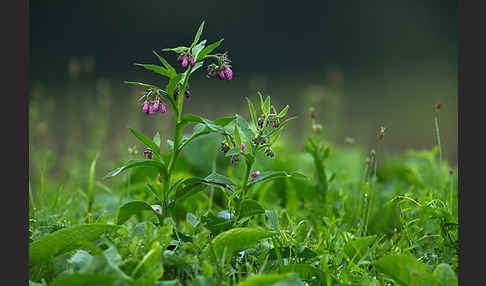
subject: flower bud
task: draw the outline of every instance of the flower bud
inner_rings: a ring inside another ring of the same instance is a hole
[[[263,119],[262,118],[258,118],[257,123],[260,128],[264,127],[263,126]]]
[[[258,171],[256,171],[252,173],[251,174],[252,179],[254,179],[261,173]]]
[[[185,56],[184,56],[182,61],[182,65],[183,67],[187,67],[188,63],[187,57]]]
[[[148,113],[149,111],[149,106],[148,101],[145,101],[143,106],[142,110],[144,113]]]
[[[155,102],[153,106],[153,110],[155,111],[158,111],[159,105],[159,101],[158,100],[156,101]]]
[[[222,141],[221,144],[221,150],[223,153],[227,153],[230,149],[229,145],[224,141]]]
[[[219,72],[218,75],[220,80],[225,80],[226,78],[226,76],[223,70]]]
[[[191,94],[189,90],[186,89],[185,94],[185,98],[188,99],[189,98]]]
[[[190,64],[193,68],[195,64],[195,60],[193,56],[191,54],[190,59]]]
[[[161,105],[161,111],[162,113],[166,113],[167,111],[166,105],[163,103]]]
[[[246,152],[246,147],[244,143],[243,144],[242,142],[241,147],[242,152]]]
[[[148,115],[149,113],[149,115],[153,115],[155,111],[153,107],[154,106],[150,106],[149,111]]]
[[[180,54],[177,60],[180,64],[183,60],[183,58],[182,54]]]
[[[228,80],[231,80],[232,78],[232,71],[230,67],[228,66],[226,66],[224,70],[225,75]]]

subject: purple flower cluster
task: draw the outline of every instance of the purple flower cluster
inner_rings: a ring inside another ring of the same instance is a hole
[[[226,54],[220,54],[216,56],[220,57],[219,58],[219,64],[212,64],[208,66],[208,71],[207,78],[216,77],[216,76],[221,80],[231,80],[233,76],[233,73],[231,68],[230,61]]]
[[[164,102],[162,101],[160,96],[158,92],[155,92],[155,96],[153,90],[149,90],[147,94],[144,95],[146,98],[142,107],[142,112],[146,113],[147,114],[152,115],[156,112],[160,110],[163,114],[167,112],[167,108]]]
[[[183,53],[185,54],[180,54],[177,60],[184,68],[188,66],[189,63],[193,68],[195,65],[195,60],[193,56],[187,53]]]

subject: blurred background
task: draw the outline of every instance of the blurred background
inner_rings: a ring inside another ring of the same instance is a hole
[[[75,164],[92,160],[98,152],[101,159],[120,161],[138,141],[129,133],[128,126],[152,136],[159,130],[163,139],[170,135],[172,113],[150,117],[142,113],[138,99],[143,91],[123,84],[123,80],[138,81],[165,86],[165,79],[132,63],[159,63],[152,51],[157,51],[181,72],[174,53],[161,52],[163,48],[190,44],[200,23],[206,21],[202,38],[211,43],[224,37],[224,43],[215,51],[228,52],[233,64],[234,77],[230,82],[206,78],[203,70],[191,78],[192,96],[183,107],[185,112],[197,113],[211,119],[236,113],[248,115],[245,96],[256,99],[256,90],[270,96],[278,109],[290,104],[289,114],[299,118],[290,124],[287,132],[296,150],[302,150],[304,142],[300,138],[310,130],[308,107],[314,106],[327,138],[337,146],[352,143],[365,149],[375,148],[380,125],[387,128],[383,152],[394,153],[412,149],[429,149],[435,145],[434,107],[437,102],[443,103],[439,113],[440,132],[444,156],[453,166],[457,165],[458,14],[456,1],[383,0],[363,1],[162,1],[158,0],[120,1],[30,1],[30,65],[29,122],[30,172],[35,177],[49,166],[51,176],[61,173],[87,173],[89,163]]]

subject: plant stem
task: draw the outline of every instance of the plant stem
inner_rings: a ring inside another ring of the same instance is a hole
[[[440,138],[439,125],[438,117],[438,113],[436,110],[436,114],[434,119],[435,123],[436,134],[438,147],[439,149],[439,170],[440,172],[442,157],[442,151]]]

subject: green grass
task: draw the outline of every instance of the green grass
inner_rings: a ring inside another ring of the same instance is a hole
[[[225,219],[217,215],[228,207],[222,187],[206,186],[196,195],[173,206],[173,220],[167,218],[160,224],[155,212],[140,212],[130,217],[118,232],[96,236],[88,240],[74,234],[69,238],[73,245],[51,257],[44,253],[41,260],[35,257],[36,264],[30,267],[30,280],[40,283],[43,278],[49,285],[74,285],[76,279],[100,279],[111,285],[117,281],[132,285],[210,285],[235,285],[248,278],[247,285],[272,285],[276,279],[299,279],[311,285],[413,285],[419,281],[433,281],[432,274],[439,264],[453,272],[439,271],[454,278],[457,270],[457,172],[449,173],[450,168],[445,160],[439,165],[438,149],[416,151],[412,150],[396,156],[389,156],[377,166],[376,172],[365,178],[367,151],[359,148],[336,148],[327,142],[330,152],[319,161],[302,145],[296,151],[284,137],[275,148],[276,157],[271,160],[260,160],[255,169],[264,170],[298,171],[308,176],[309,180],[278,179],[257,185],[249,190],[248,196],[264,207],[266,214],[257,214],[243,226],[273,232],[273,237],[248,235],[249,242],[240,241],[241,235],[224,242],[216,235],[228,230],[211,225],[211,219],[224,227]],[[31,245],[49,238],[60,231],[83,224],[114,224],[120,201],[144,200],[156,205],[157,199],[145,184],[147,180],[158,186],[157,172],[149,168],[133,168],[123,176],[110,181],[102,179],[119,162],[103,163],[98,159],[95,170],[93,158],[72,163],[71,181],[67,184],[60,178],[41,177],[33,179],[30,201],[32,205],[29,228]],[[176,178],[207,176],[207,165],[237,182],[245,172],[243,164],[231,166],[218,150],[221,137],[209,135],[190,142],[174,170]],[[327,185],[325,193],[322,186],[319,163],[324,166]],[[139,154],[126,156],[123,161],[141,158]],[[216,253],[224,253],[224,258],[210,254],[212,247]],[[225,244],[236,251],[223,252]],[[263,275],[258,279],[248,279],[256,275]],[[284,273],[295,273],[288,278]]]

